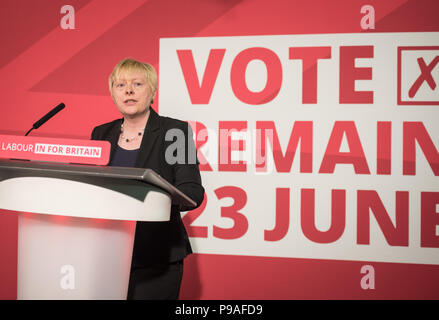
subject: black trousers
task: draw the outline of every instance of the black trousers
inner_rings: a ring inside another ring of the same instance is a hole
[[[127,300],[178,300],[183,273],[183,260],[163,266],[138,267],[131,269]]]

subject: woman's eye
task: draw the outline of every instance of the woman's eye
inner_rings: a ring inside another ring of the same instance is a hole
[[[122,83],[117,83],[116,86],[118,88],[120,88],[124,86],[124,84]]]
[[[142,86],[142,83],[138,82],[137,81],[136,86]]]

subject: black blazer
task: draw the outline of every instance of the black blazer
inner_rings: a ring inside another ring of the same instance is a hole
[[[204,199],[204,188],[202,187],[200,174],[198,166],[198,160],[193,164],[187,162],[194,157],[189,157],[188,150],[196,152],[192,136],[192,130],[186,122],[166,117],[160,116],[150,107],[150,114],[144,132],[139,152],[136,160],[135,167],[152,169],[196,202],[198,207]],[[137,222],[132,261],[132,268],[155,265],[162,265],[181,260],[192,251],[186,231],[181,219],[180,211],[186,211],[194,208],[183,208],[173,205],[171,209],[171,217],[169,222]],[[165,149],[174,142],[165,140],[166,132],[171,129],[179,129],[185,134],[185,164],[169,164],[165,159]],[[121,126],[123,119],[119,119],[96,127],[92,130],[91,140],[106,140],[111,143],[110,162],[114,154],[119,138]]]

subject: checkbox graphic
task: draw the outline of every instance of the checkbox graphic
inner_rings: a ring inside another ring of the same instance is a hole
[[[398,83],[397,102],[398,105],[439,105],[439,46],[412,46],[410,47],[398,47],[398,72],[397,79]]]

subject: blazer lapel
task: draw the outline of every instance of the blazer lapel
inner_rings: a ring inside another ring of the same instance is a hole
[[[136,161],[135,167],[144,167],[155,146],[159,133],[160,124],[159,120],[159,116],[150,106],[150,114],[146,125],[139,152]]]
[[[110,154],[110,161],[112,160],[117,147],[120,134],[121,126],[121,125],[123,118],[121,118],[113,125],[108,134],[108,141],[109,141],[111,145]]]

